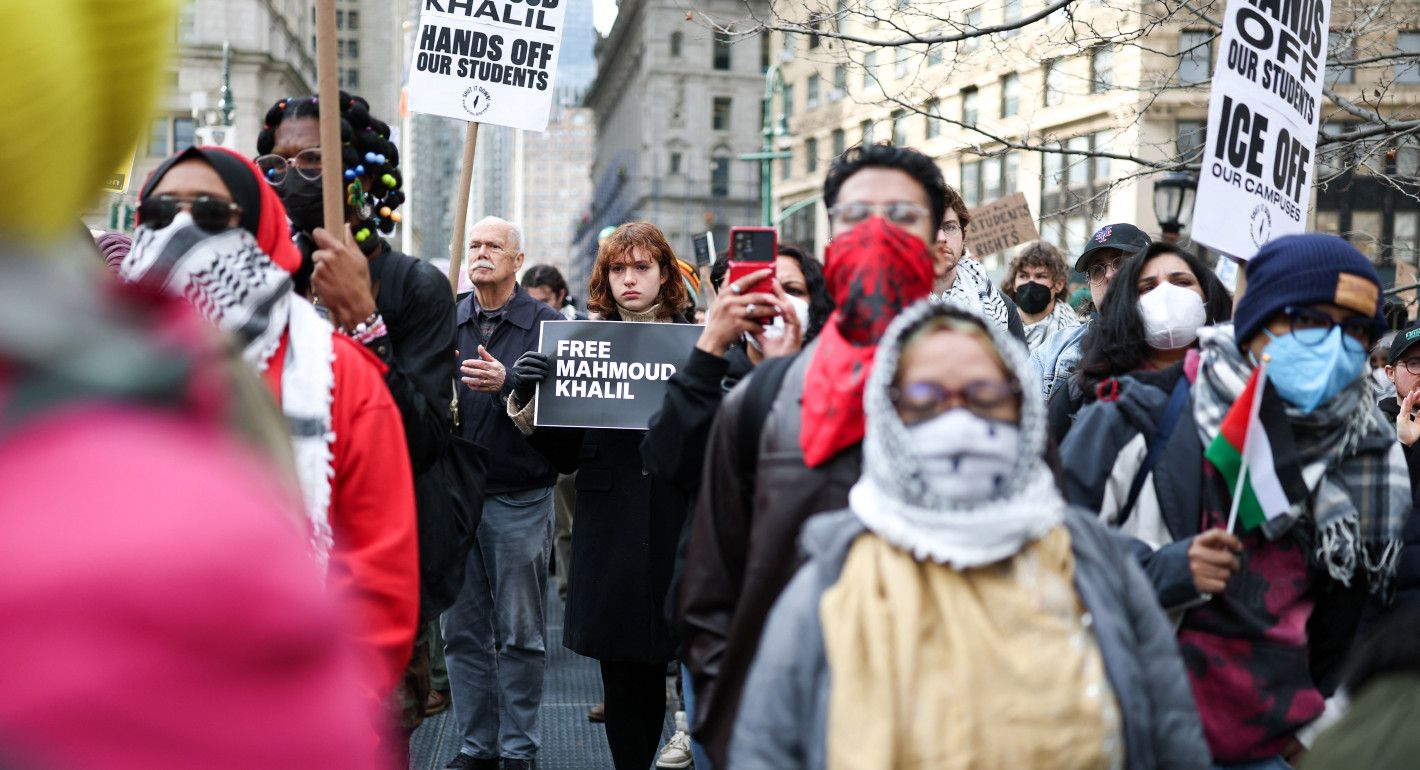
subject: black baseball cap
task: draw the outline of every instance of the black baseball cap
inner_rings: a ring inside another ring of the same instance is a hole
[[[1395,333],[1387,360],[1388,365],[1393,365],[1404,358],[1405,354],[1420,344],[1420,322],[1417,322]]]
[[[1148,235],[1134,225],[1123,223],[1104,225],[1090,237],[1085,248],[1076,261],[1074,268],[1076,272],[1085,273],[1093,253],[1105,249],[1116,249],[1124,253],[1127,258],[1148,248],[1152,242]]]

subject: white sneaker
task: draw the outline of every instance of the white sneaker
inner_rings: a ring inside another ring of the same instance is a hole
[[[685,712],[678,710],[675,714],[675,725],[677,730],[660,752],[657,758],[656,767],[674,770],[692,767],[692,756]]]

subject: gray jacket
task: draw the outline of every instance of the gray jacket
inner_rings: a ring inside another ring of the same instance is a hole
[[[1208,768],[1211,762],[1172,629],[1158,606],[1152,589],[1120,539],[1103,528],[1087,512],[1071,509],[1066,518],[1076,564],[1075,583],[1098,641],[1107,676],[1114,689],[1121,717],[1127,768]],[[801,544],[809,558],[780,597],[771,614],[746,686],[731,745],[731,767],[738,770],[827,767],[826,727],[831,683],[819,617],[821,595],[838,579],[851,542],[866,530],[850,511],[818,515],[806,525]]]

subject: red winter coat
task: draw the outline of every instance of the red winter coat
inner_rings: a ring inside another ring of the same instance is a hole
[[[401,416],[383,380],[386,366],[356,342],[334,332],[334,388],[332,414],[334,463],[329,516],[333,537],[327,585],[344,596],[353,613],[357,645],[375,698],[383,699],[393,691],[409,662],[418,619],[419,579],[415,499]],[[280,384],[289,337],[287,332],[269,362],[263,378],[279,402]]]

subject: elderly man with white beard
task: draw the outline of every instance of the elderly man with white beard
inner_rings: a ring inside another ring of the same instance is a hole
[[[462,436],[487,448],[489,458],[483,514],[468,560],[465,581],[455,605],[443,614],[442,624],[455,716],[463,737],[458,755],[446,766],[456,768],[530,768],[540,745],[539,716],[545,663],[546,585],[553,524],[553,489],[558,473],[542,454],[533,449],[505,413],[507,397],[516,391],[524,403],[545,372],[520,371],[514,364],[525,351],[537,349],[540,322],[564,318],[518,285],[516,275],[524,261],[521,232],[515,224],[491,216],[476,223],[470,231],[466,263],[475,290],[457,305],[457,347],[463,354],[458,404]]]

